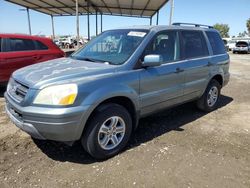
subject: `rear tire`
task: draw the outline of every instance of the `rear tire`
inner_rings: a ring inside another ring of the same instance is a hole
[[[206,89],[204,93],[201,98],[197,101],[197,107],[201,110],[206,112],[210,112],[216,109],[218,105],[219,97],[220,99],[221,86],[218,81],[213,79],[214,80],[211,80]]]
[[[119,153],[126,145],[130,137],[132,130],[132,121],[131,117],[129,113],[123,106],[112,103],[104,104],[98,107],[91,118],[87,125],[87,129],[83,134],[81,140],[82,145],[87,152],[94,158],[103,160],[111,157]]]

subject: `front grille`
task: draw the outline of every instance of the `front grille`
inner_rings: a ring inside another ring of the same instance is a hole
[[[7,89],[7,91],[11,98],[12,98],[18,102],[22,102],[25,97],[27,93],[29,88],[28,87],[13,79],[12,78],[9,82]]]

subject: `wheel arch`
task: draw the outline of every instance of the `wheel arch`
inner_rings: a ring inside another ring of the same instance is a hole
[[[89,121],[90,121],[98,107],[103,104],[112,103],[118,104],[122,106],[126,109],[127,109],[131,116],[133,125],[133,130],[135,130],[136,129],[138,124],[140,111],[139,110],[139,97],[135,90],[131,88],[120,85],[121,86],[115,85],[114,87],[114,84],[112,88],[110,85],[107,89],[107,87],[103,88],[99,88],[98,91],[93,92],[91,95],[86,98],[82,104],[82,105],[87,106],[85,105],[89,106],[88,109],[83,115],[80,121],[82,121],[81,122],[76,132],[76,138],[79,140],[86,129]],[[105,96],[102,95],[105,93]]]
[[[222,75],[221,74],[217,74],[215,75],[211,78],[209,82],[212,80],[214,80],[218,81],[218,82],[221,86],[222,88],[224,80]]]

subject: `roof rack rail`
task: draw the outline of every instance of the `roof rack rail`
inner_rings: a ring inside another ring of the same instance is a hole
[[[171,25],[179,26],[184,25],[189,26],[202,27],[206,27],[210,29],[211,29],[215,28],[212,26],[199,24],[189,23],[174,23]]]

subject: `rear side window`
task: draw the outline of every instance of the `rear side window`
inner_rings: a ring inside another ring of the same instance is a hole
[[[209,54],[205,39],[203,33],[199,31],[182,31],[182,38],[183,52],[183,56],[186,58],[194,58],[208,56]]]
[[[47,50],[48,48],[46,45],[41,42],[36,40],[35,42],[36,44],[36,49],[39,50]]]
[[[22,39],[14,38],[10,38],[9,41],[10,46],[9,47],[8,51],[30,51],[35,50],[35,45],[33,41],[29,39]]]
[[[225,47],[223,42],[219,34],[219,33],[216,32],[206,31],[206,34],[207,36],[213,51],[214,56],[215,55],[224,54],[225,52]]]

